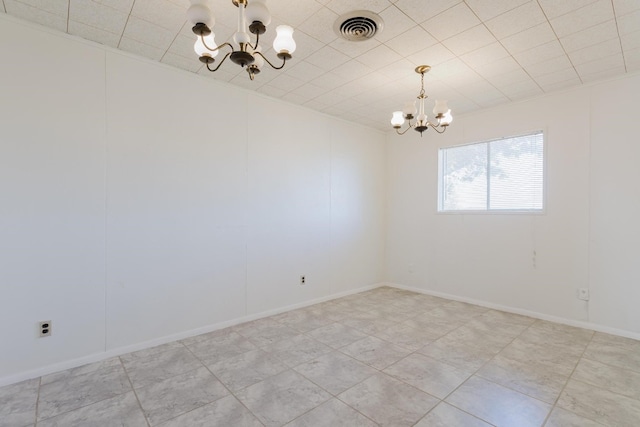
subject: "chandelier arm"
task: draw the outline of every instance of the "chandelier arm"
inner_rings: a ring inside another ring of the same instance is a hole
[[[412,126],[410,121],[409,121],[407,129],[401,132],[400,131],[399,129],[396,129],[397,134],[400,135],[404,135],[406,132],[415,127],[413,124]]]
[[[261,56],[272,68],[277,70],[281,69],[285,66],[286,62],[286,56],[285,58],[281,58],[283,59],[283,64],[278,67],[274,66],[262,53],[258,51],[259,52],[254,52],[254,54],[257,54]]]
[[[441,134],[445,132],[447,127],[446,126],[442,127],[443,129],[441,131],[437,129],[441,126],[439,125],[437,125],[437,126],[432,123],[429,122],[429,126],[434,129],[437,133]]]
[[[225,61],[231,54],[231,52],[230,52],[226,54],[222,60],[215,69],[211,69],[208,63],[206,65],[207,69],[211,72],[214,72],[218,70]]]
[[[203,35],[200,35],[202,42],[206,49],[207,49],[212,52],[219,50],[226,46],[228,46],[233,51],[234,49],[232,45],[230,43],[226,42],[214,48],[209,47],[206,43]]]
[[[251,48],[255,50],[256,49],[258,48],[259,42],[260,33],[256,33],[256,38],[255,45],[251,45],[249,42],[249,46],[251,46]]]

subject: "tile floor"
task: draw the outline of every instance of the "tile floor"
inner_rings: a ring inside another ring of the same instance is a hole
[[[640,342],[420,294],[384,287],[88,365],[0,388],[0,427],[107,426],[241,426],[414,426],[418,427],[545,426],[640,426]]]

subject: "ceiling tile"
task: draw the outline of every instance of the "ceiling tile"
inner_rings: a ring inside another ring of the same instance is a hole
[[[525,71],[535,79],[539,76],[551,73],[559,72],[569,68],[573,68],[569,58],[565,55],[548,60],[539,63],[535,63],[525,67]]]
[[[94,2],[99,3],[104,6],[129,14],[131,11],[135,0],[93,0]],[[188,0],[184,0],[188,2],[184,6],[186,9],[189,5]]]
[[[619,38],[615,38],[583,49],[577,50],[568,54],[571,61],[576,66],[608,57],[615,54],[621,54],[622,50]]]
[[[329,46],[325,46],[307,58],[307,62],[308,62],[321,68],[326,71],[328,71],[350,60],[350,58],[334,49]]]
[[[67,18],[59,15],[18,2],[14,0],[5,0],[4,2],[7,13],[16,17],[40,24],[44,26],[56,29],[65,32],[67,31]]]
[[[371,11],[378,14],[388,7],[392,6],[392,2],[388,0],[351,0],[347,1],[341,0],[332,0],[326,3],[326,7],[332,10],[336,13],[340,15],[356,10],[364,10]]]
[[[122,34],[128,17],[127,13],[118,10],[93,1],[79,0],[70,0],[69,13],[69,19],[76,21],[95,28],[118,34]]]
[[[613,0],[614,9],[616,16],[621,16],[635,11],[640,10],[640,2],[637,0]]]
[[[428,47],[436,44],[437,40],[421,27],[417,26],[404,33],[392,39],[385,42],[385,45],[389,47],[402,56],[408,56]]]
[[[168,50],[168,52],[174,54],[182,56],[191,60],[196,63],[201,64],[194,50],[195,35],[189,37],[182,35],[178,35],[173,41]]]
[[[272,15],[282,20],[282,22],[293,27],[299,26],[303,22],[310,18],[322,8],[322,4],[312,0],[308,1],[305,1],[303,7],[300,6],[300,0],[280,0],[267,2],[267,6]]]
[[[557,40],[555,40],[529,50],[513,55],[516,60],[523,66],[527,66],[549,60],[550,59],[566,55],[564,50],[561,45]]]
[[[499,42],[496,42],[486,46],[464,55],[460,57],[465,63],[471,67],[475,68],[501,59],[511,55],[506,50]]]
[[[442,0],[425,2],[425,0],[395,0],[395,6],[406,13],[409,17],[417,23],[421,23],[446,10],[462,2],[462,0]]]
[[[298,94],[291,92],[282,96],[281,99],[286,100],[284,101],[290,102],[296,104],[303,104],[310,99],[308,99]]]
[[[531,79],[530,79],[504,86],[500,88],[500,91],[511,100],[517,100],[525,98],[542,94],[543,92],[539,85]]]
[[[460,3],[455,6],[428,20],[422,23],[421,26],[438,40],[442,41],[480,24],[480,20],[478,18],[465,3]]]
[[[320,87],[313,84],[306,84],[290,92],[303,97],[309,100],[321,95],[322,93],[326,92],[326,89]]]
[[[284,73],[280,73],[277,77],[273,78],[268,84],[273,87],[284,91],[285,93],[293,91],[306,83],[304,80],[296,78],[290,75]]]
[[[575,77],[567,80],[550,83],[543,86],[543,90],[548,93],[551,92],[569,88],[577,86],[582,83],[579,78]]]
[[[528,50],[551,41],[558,40],[556,36],[548,22],[545,22],[508,37],[501,39],[500,41],[510,53],[514,54]]]
[[[497,88],[500,89],[516,84],[529,81],[532,81],[530,76],[521,68],[512,71],[487,78],[487,80]]]
[[[482,76],[486,78],[493,77],[509,72],[522,69],[521,65],[512,57],[505,57],[505,58],[480,66],[475,67],[476,72]]]
[[[576,71],[573,67],[572,67],[552,72],[541,75],[535,77],[535,81],[546,91],[549,85],[569,80],[578,78]]]
[[[242,71],[231,68],[220,69],[215,72],[210,72],[206,67],[202,67],[198,72],[198,74],[214,80],[228,82],[230,82],[234,77]]]
[[[442,44],[438,44],[422,50],[408,57],[408,60],[417,66],[424,64],[434,66],[454,58],[456,56]]]
[[[640,48],[629,50],[630,51],[625,51],[624,56],[627,72],[631,72],[640,71]]]
[[[311,36],[301,31],[294,31],[294,38],[296,42],[297,47],[293,57],[292,61],[301,60],[306,58],[314,54],[324,46],[325,44]]]
[[[164,54],[166,50],[154,47],[129,38],[123,37],[120,42],[118,48],[125,51],[154,60],[160,60]]]
[[[443,44],[455,54],[459,56],[477,49],[490,44],[496,41],[495,37],[488,31],[484,25],[479,25],[474,27],[444,41]]]
[[[581,31],[574,33],[559,40],[566,51],[570,52],[589,47],[602,41],[613,39],[618,37],[618,32],[615,20],[610,20]]]
[[[414,65],[410,62],[404,59],[400,59],[385,67],[379,69],[378,71],[382,74],[394,80],[394,81],[401,80],[407,77],[415,76],[415,69]]]
[[[131,16],[127,22],[123,37],[125,37],[166,51],[172,43],[175,37],[175,33],[159,26],[138,18]]]
[[[608,77],[619,73],[610,71],[614,70],[624,68],[624,60],[621,53],[617,53],[612,55],[601,57],[593,61],[580,64],[575,67],[581,78],[590,75],[597,74]]]
[[[357,60],[351,60],[331,70],[331,73],[336,75],[348,81],[351,81],[363,75],[365,75],[374,71],[372,68],[362,63]]]
[[[381,68],[401,59],[401,56],[389,48],[385,45],[381,45],[357,57],[358,61],[374,69]]]
[[[379,32],[375,35],[376,39],[382,42],[385,42],[392,39],[414,27],[416,23],[395,6],[392,6],[381,12],[380,15],[384,22],[384,27],[383,31]]]
[[[581,8],[589,4],[596,2],[598,0],[538,0],[538,2],[544,10],[546,16],[550,19],[566,14]]]
[[[374,38],[362,41],[349,41],[339,37],[333,41],[328,45],[352,58],[359,56],[368,51],[380,45],[382,43]]]
[[[319,67],[316,66],[305,61],[297,61],[287,68],[285,72],[287,74],[300,77],[306,80],[312,80],[316,78],[325,73],[325,71]]]
[[[640,29],[638,31],[621,36],[621,42],[623,49],[625,52],[629,50],[640,48]]]
[[[68,10],[69,0],[17,0],[21,3],[56,15],[61,16],[66,18],[68,14]]]
[[[174,31],[180,29],[186,21],[186,7],[181,7],[167,0],[135,0],[131,15],[155,24],[156,25]]]
[[[187,58],[183,56],[168,52],[164,54],[161,60],[162,63],[195,73],[201,69],[204,65],[198,61],[193,61],[193,58]]]
[[[587,83],[601,80],[609,78],[620,75],[626,72],[626,68],[623,61],[623,66],[611,68],[597,72],[580,75],[581,80],[583,83]]]
[[[349,75],[338,75],[332,71],[323,74],[313,80],[313,84],[322,88],[326,90],[325,91],[334,89],[342,86],[350,82],[355,76]]]
[[[617,20],[619,33],[622,36],[630,34],[636,32],[640,29],[640,10],[619,17]]]
[[[566,14],[553,19],[550,22],[557,36],[561,38],[574,33],[596,25],[614,18],[613,10],[611,0],[598,0],[598,1]]]
[[[466,0],[466,2],[481,19],[485,21],[491,19],[525,3],[530,0],[493,0],[489,1],[485,0]]]
[[[120,40],[120,34],[116,34],[99,29],[71,20],[68,21],[68,33],[105,45],[113,47],[117,47]]]
[[[540,24],[547,22],[546,18],[540,7],[536,1],[531,1],[494,18],[486,22],[486,25],[496,38],[501,39],[518,33],[522,31]]]
[[[309,35],[326,44],[331,42],[337,38],[337,35],[334,33],[333,28],[334,21],[338,18],[338,14],[325,7],[323,7],[301,24],[299,25],[299,29]]]

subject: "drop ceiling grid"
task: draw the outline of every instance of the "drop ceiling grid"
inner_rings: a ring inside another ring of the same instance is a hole
[[[189,0],[0,0],[5,13],[219,80],[385,130],[391,112],[415,97],[419,88],[419,80],[413,71],[416,65],[427,63],[434,67],[424,80],[430,98],[447,97],[455,114],[525,98],[640,69],[640,0],[520,0],[498,1],[472,0],[440,0],[427,8],[422,0],[267,0],[273,19],[268,32],[261,39],[266,56],[276,56],[270,47],[276,25],[286,23],[294,26],[298,48],[292,61],[280,72],[265,68],[252,83],[244,70],[227,63],[213,75],[198,60],[193,52],[194,37],[186,17]],[[334,20],[341,14],[354,9],[377,11],[385,21],[385,29],[367,42],[352,43],[337,37],[332,28]],[[238,10],[227,0],[211,0],[217,23],[214,27],[217,43],[229,40],[235,31]]]

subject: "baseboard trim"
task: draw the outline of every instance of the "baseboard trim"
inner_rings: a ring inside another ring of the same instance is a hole
[[[506,306],[476,299],[463,297],[451,294],[433,291],[389,282],[385,282],[380,286],[387,286],[419,293],[443,298],[468,303],[502,311],[567,325],[587,329],[637,340],[640,340],[640,333],[620,329],[594,323],[560,317],[538,312]]]
[[[178,333],[130,345],[120,347],[62,362],[57,363],[7,376],[0,378],[0,387],[35,378],[57,372],[97,362],[132,352],[141,350],[221,329],[254,320],[313,305],[387,285],[386,283],[378,283],[315,299],[233,319]]]

